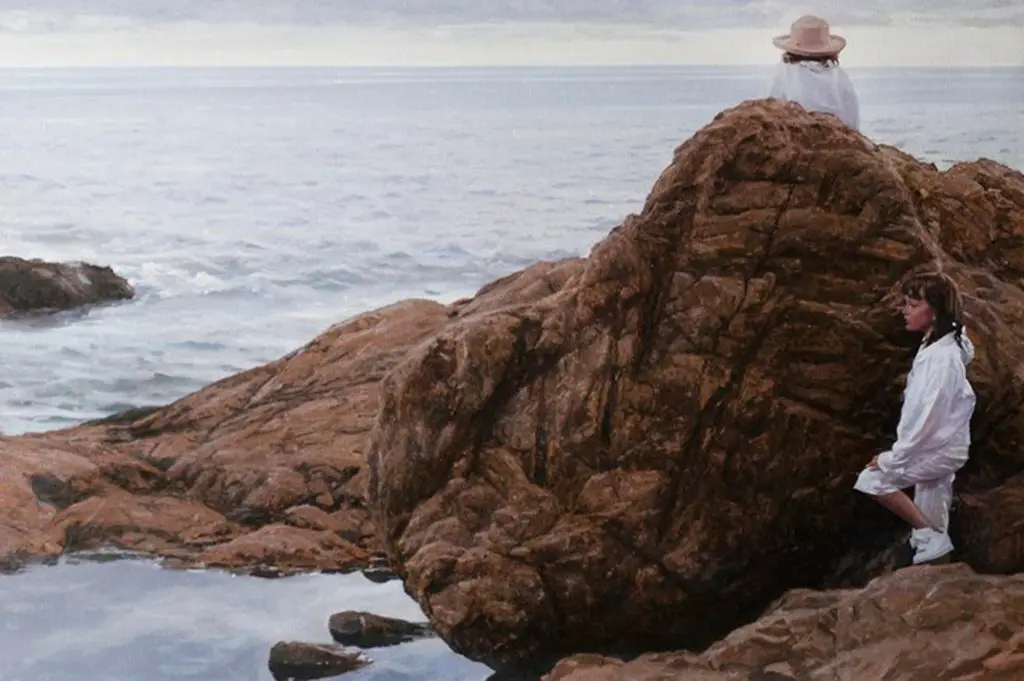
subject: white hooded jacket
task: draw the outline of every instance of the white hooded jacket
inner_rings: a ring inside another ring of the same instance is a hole
[[[879,455],[877,463],[882,472],[913,476],[914,469],[929,466],[921,457],[966,461],[970,441],[970,424],[976,401],[975,393],[966,376],[966,366],[974,359],[974,346],[964,332],[959,345],[951,332],[929,345],[919,349],[908,377],[900,419],[897,429],[897,440],[890,451]]]
[[[796,63],[781,63],[777,66],[771,87],[769,97],[799,103],[805,110],[833,114],[854,130],[859,130],[859,103],[852,82],[842,68],[836,64],[824,64],[817,62],[800,62]]]

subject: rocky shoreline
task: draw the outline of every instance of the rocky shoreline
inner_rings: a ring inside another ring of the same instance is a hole
[[[546,679],[730,681],[801,679],[1002,681],[1024,676],[1024,532],[1024,373],[1024,175],[989,160],[960,164],[944,172],[792,105],[756,100],[726,111],[679,147],[642,208],[582,258],[538,264],[485,286],[475,297],[448,305],[422,300],[403,301],[344,321],[279,361],[232,376],[163,408],[144,409],[56,432],[0,438],[0,560],[11,565],[105,545],[160,556],[172,567],[221,567],[263,575],[372,569],[385,580],[393,570],[426,613],[432,629],[458,652],[504,670],[560,659]],[[905,276],[939,266],[963,286],[977,355],[970,377],[979,395],[971,463],[958,482],[956,565],[903,568],[904,528],[849,490],[856,472],[890,438],[903,378],[916,340],[901,332],[891,311],[892,296]]]
[[[489,286],[476,298],[446,306],[427,300],[409,300],[363,314],[334,326],[306,346],[277,361],[227,378],[163,408],[137,410],[63,430],[0,439],[0,562],[11,564],[106,546],[160,556],[171,566],[225,568],[260,574],[378,569],[383,556],[366,506],[364,461],[383,376],[416,345],[478,306],[530,300],[548,293],[581,265],[579,260],[541,264]]]

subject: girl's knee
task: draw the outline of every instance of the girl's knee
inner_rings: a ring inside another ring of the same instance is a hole
[[[886,474],[879,469],[867,468],[861,471],[853,487],[855,490],[871,496],[877,497],[886,495],[901,490],[898,486],[893,485]]]

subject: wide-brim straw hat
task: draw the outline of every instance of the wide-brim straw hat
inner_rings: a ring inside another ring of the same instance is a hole
[[[811,57],[821,57],[837,55],[844,49],[847,43],[846,39],[841,36],[830,33],[829,25],[825,20],[815,16],[807,15],[799,18],[793,23],[789,34],[777,36],[773,39],[773,44],[778,48],[786,52],[797,55]]]

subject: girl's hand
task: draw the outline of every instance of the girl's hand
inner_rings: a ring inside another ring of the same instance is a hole
[[[865,468],[873,470],[878,470],[879,468],[877,461],[879,456],[875,455],[871,460]]]

